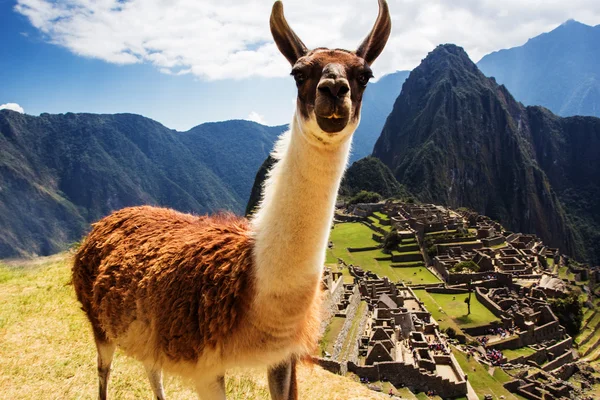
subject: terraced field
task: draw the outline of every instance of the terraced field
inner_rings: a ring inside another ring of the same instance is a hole
[[[451,327],[458,331],[462,328],[468,328],[488,324],[498,319],[472,294],[471,301],[471,314],[467,316],[467,306],[463,301],[469,294],[447,294],[429,293],[424,290],[415,290],[415,294],[423,301],[428,310],[440,325],[441,329]]]
[[[596,310],[588,310],[584,315],[584,320],[581,332],[574,341],[578,346],[578,351],[580,355],[590,362],[596,362],[600,361],[600,312]]]
[[[373,247],[379,244],[371,238],[375,232],[365,225],[360,223],[339,223],[332,229],[330,239],[334,246],[327,250],[327,256],[326,263],[334,267],[338,259],[343,259],[345,263],[359,266],[365,270],[373,272],[382,277],[386,276],[393,281],[401,281],[411,284],[434,284],[440,282],[439,278],[426,268],[423,262],[392,263],[391,259],[393,254],[420,254],[420,251],[413,250],[417,242],[413,239],[403,240],[400,249],[410,249],[411,251],[402,252],[384,253],[381,249],[349,252],[347,248]]]

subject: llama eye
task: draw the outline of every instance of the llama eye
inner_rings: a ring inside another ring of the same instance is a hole
[[[300,84],[301,84],[305,81],[305,77],[303,73],[299,72],[295,74],[294,73],[294,77],[297,83]]]
[[[371,75],[366,73],[362,74],[358,77],[358,83],[363,86],[366,86],[369,81],[369,80],[371,77]]]

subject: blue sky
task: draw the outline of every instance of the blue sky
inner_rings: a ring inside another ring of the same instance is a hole
[[[0,0],[0,104],[17,103],[29,114],[75,112],[113,113],[122,112],[138,113],[156,120],[171,128],[185,130],[203,122],[238,118],[253,119],[272,125],[287,123],[293,113],[295,88],[287,65],[272,42],[268,28],[270,2],[262,0],[127,0]],[[392,36],[385,51],[374,66],[376,77],[396,70],[413,69],[438,43],[455,43],[464,47],[475,62],[491,51],[521,45],[529,38],[550,30],[570,18],[592,25],[600,24],[600,3],[596,0],[554,0],[541,2],[536,0],[430,0],[423,2],[408,0],[389,0],[393,24]],[[373,0],[285,0],[285,12],[290,24],[309,47],[325,46],[354,49],[371,27],[377,14],[377,2]]]
[[[65,48],[48,43],[46,38],[30,24],[27,18],[13,11],[14,1],[0,0],[0,35],[2,42],[0,49],[0,104],[17,103],[29,114],[76,112],[111,113],[135,113],[150,117],[173,129],[186,130],[203,122],[233,119],[248,119],[251,113],[259,114],[267,124],[274,125],[286,123],[290,120],[293,110],[295,87],[292,80],[287,77],[257,77],[241,80],[231,80],[207,81],[193,75],[169,75],[162,73],[154,66],[146,63],[125,65],[118,65],[95,59],[75,55]],[[271,99],[271,95],[288,100],[274,103]]]

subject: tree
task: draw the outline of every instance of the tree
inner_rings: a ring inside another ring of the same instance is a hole
[[[583,317],[583,306],[576,291],[572,291],[564,298],[560,298],[550,299],[549,302],[552,310],[559,320],[560,324],[565,327],[566,331],[572,336],[575,336],[580,333]]]
[[[471,271],[474,272],[479,272],[480,268],[475,262],[471,261],[463,261],[453,266],[452,271],[455,272],[461,272],[465,270]]]
[[[468,312],[467,315],[470,315],[471,311],[471,307],[470,309],[471,303],[472,285],[471,286],[472,282],[470,281],[469,280],[468,287],[468,296],[469,297],[465,298],[465,303],[466,303],[468,308]]]
[[[402,239],[398,233],[397,229],[392,229],[390,232],[385,235],[383,242],[383,249],[385,253],[389,254],[394,250],[396,249],[399,244],[400,244]]]
[[[375,203],[381,201],[382,197],[380,194],[374,192],[370,192],[363,190],[350,199],[348,203],[349,205],[361,203]]]

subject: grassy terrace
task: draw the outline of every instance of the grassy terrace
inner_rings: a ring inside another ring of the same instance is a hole
[[[344,324],[346,319],[342,317],[333,317],[330,322],[325,331],[323,336],[319,342],[320,355],[324,356],[326,352],[333,355],[333,352],[336,340]]]
[[[64,255],[50,257],[14,263],[9,267],[0,264],[0,385],[2,399],[35,400],[40,399],[97,399],[97,377],[96,354],[90,326],[76,299],[70,280],[70,260]],[[318,367],[300,365],[298,372],[299,399],[384,399],[389,397],[372,391],[343,377],[329,373]],[[109,385],[109,398],[122,400],[151,399],[152,393],[142,363],[125,356],[117,350]],[[270,400],[264,369],[231,370],[226,376],[227,399],[238,400]],[[167,399],[192,400],[198,398],[193,390],[176,378],[165,376],[165,388]]]
[[[498,320],[485,306],[478,301],[474,294],[471,297],[471,314],[467,316],[467,306],[463,300],[468,297],[468,294],[445,294],[429,293],[424,290],[416,290],[415,292],[419,298],[425,305],[432,315],[440,324],[441,328],[451,327],[468,328],[488,324],[493,321]],[[443,312],[439,311],[441,307]]]
[[[333,241],[337,250],[344,250],[349,247],[351,248],[370,247],[380,245],[372,239],[373,231],[367,226],[360,223],[341,223],[339,224],[335,224],[333,229],[331,231],[330,240]]]
[[[385,220],[389,220],[389,217],[385,214],[381,212],[374,212],[373,214],[380,218],[380,219]]]
[[[373,231],[366,226],[359,223],[342,223],[334,225],[335,227],[331,232],[330,240],[334,242],[334,248],[327,250],[327,256],[326,263],[332,265],[337,264],[337,259],[341,257],[346,263],[356,265],[366,270],[371,271],[382,277],[386,276],[393,281],[401,281],[410,282],[414,284],[421,284],[440,283],[439,279],[421,264],[415,264],[415,262],[405,263],[394,263],[394,265],[403,266],[408,266],[400,268],[396,267],[391,267],[391,255],[385,253],[380,249],[356,252],[351,252],[347,251],[347,247],[370,247],[379,244],[371,239]],[[400,254],[419,254],[418,250],[411,252],[404,252]],[[379,261],[374,258],[387,258],[388,260]]]
[[[463,353],[454,348],[453,352],[462,370],[468,375],[468,379],[479,398],[483,398],[487,394],[491,394],[494,399],[499,399],[502,395],[504,399],[516,400],[521,399],[508,391],[503,387],[503,383],[512,379],[499,368],[495,369],[493,376],[488,372],[485,366],[479,363],[473,358],[467,359]]]
[[[355,343],[358,340],[358,336],[363,333],[359,331],[361,316],[367,307],[367,302],[361,301],[356,313],[352,321],[352,324],[344,341],[340,354],[340,358],[347,361],[350,350]]]
[[[391,226],[389,225],[385,225],[381,224],[379,220],[377,218],[370,216],[372,217],[368,217],[369,222],[375,226],[384,230],[387,232],[391,231]]]
[[[535,350],[529,347],[521,347],[523,348],[515,349],[511,349],[513,350],[508,349],[502,350],[503,355],[510,361],[522,356],[526,357],[535,353]]]

